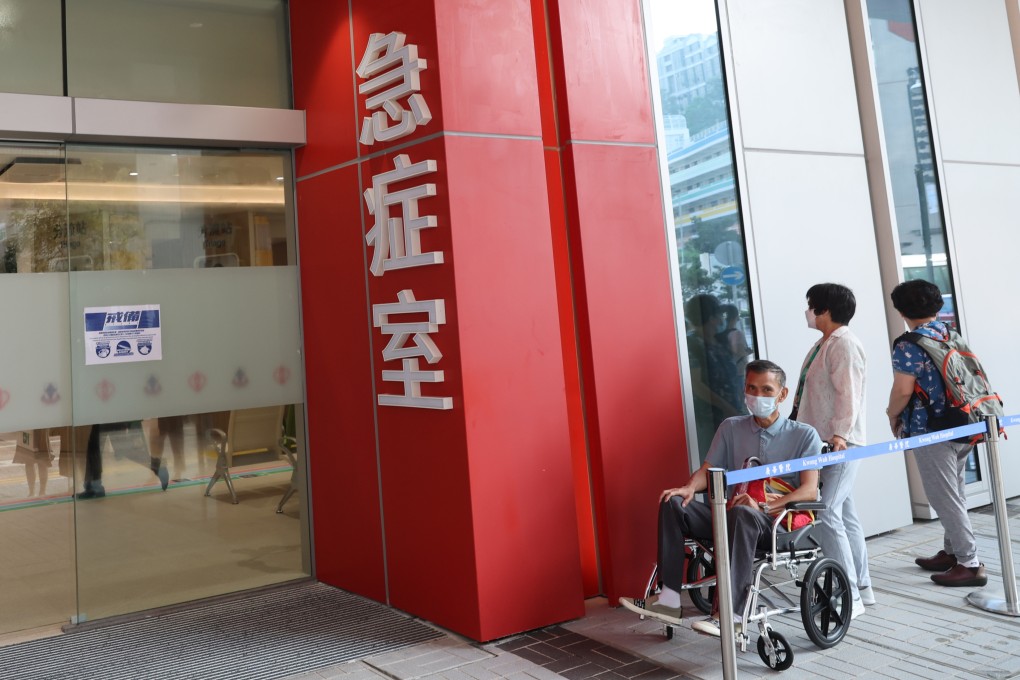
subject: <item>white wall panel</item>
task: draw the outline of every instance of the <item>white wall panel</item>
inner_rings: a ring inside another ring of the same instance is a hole
[[[1020,167],[946,163],[943,180],[948,198],[948,209],[954,228],[956,248],[955,270],[957,275],[958,308],[962,311],[963,330],[967,339],[982,361],[996,389],[1004,399],[1006,414],[1020,414],[1020,364],[1017,360],[1015,335],[1020,325],[1014,300],[1020,288],[1020,269],[1017,265],[1017,239],[1015,207],[1009,199],[1020,185]],[[1000,452],[1006,496],[1020,495],[1020,430],[1013,428],[1007,432],[1012,439],[1001,443]]]
[[[1020,163],[1020,94],[1005,2],[1001,0],[919,0],[918,28],[922,35],[927,83],[943,162],[956,161]]]
[[[728,75],[735,83],[743,142],[746,148],[777,149],[862,154],[862,144],[844,8],[841,0],[727,0],[726,5],[733,62],[728,65]]]
[[[876,244],[863,157],[816,155],[747,151],[745,155],[747,193],[753,232],[759,287],[757,306],[763,321],[764,357],[777,362],[788,372],[793,389],[805,354],[820,335],[806,326],[804,312],[806,308],[805,293],[811,285],[829,280],[852,288],[859,304],[850,327],[864,343],[868,358],[867,389],[867,426],[869,443],[878,443],[892,438],[884,412],[892,379],[889,344]],[[899,453],[868,459],[862,465],[855,494],[861,519],[869,535],[912,523],[904,462]]]

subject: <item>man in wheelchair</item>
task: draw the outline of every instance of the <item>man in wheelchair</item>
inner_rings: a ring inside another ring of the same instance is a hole
[[[788,396],[785,373],[775,362],[756,360],[747,365],[745,373],[745,402],[752,415],[731,417],[722,422],[716,432],[704,463],[682,487],[663,490],[660,499],[658,525],[658,573],[663,585],[658,595],[647,599],[620,598],[623,607],[674,626],[682,621],[681,593],[684,580],[684,539],[710,540],[712,536],[711,507],[703,502],[692,502],[694,495],[707,489],[709,468],[740,469],[749,456],[757,457],[762,465],[779,464],[796,458],[817,455],[822,451],[822,442],[813,427],[781,417],[778,407]],[[768,494],[762,504],[745,493],[734,496],[727,511],[734,621],[739,625],[752,578],[756,551],[770,549],[773,519],[789,502],[818,500],[818,471],[809,469],[785,478],[793,490],[785,494]],[[708,620],[695,622],[693,630],[719,636],[718,614],[714,613]]]

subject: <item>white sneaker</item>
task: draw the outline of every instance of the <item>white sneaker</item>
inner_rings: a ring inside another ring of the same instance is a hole
[[[861,599],[857,599],[852,601],[851,621],[865,614],[865,605]]]
[[[671,625],[680,625],[682,622],[682,607],[668,607],[658,603],[658,596],[646,600],[622,597],[620,599],[620,604],[625,608],[641,615],[649,617]]]
[[[860,598],[864,605],[869,606],[875,605],[876,602],[873,590],[870,586],[859,589]]]

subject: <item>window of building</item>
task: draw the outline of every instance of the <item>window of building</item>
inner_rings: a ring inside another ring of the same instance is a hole
[[[887,163],[895,208],[894,216],[899,241],[900,259],[904,280],[923,279],[936,284],[943,293],[943,306],[937,318],[956,330],[961,329],[956,310],[954,285],[946,238],[938,175],[933,154],[924,78],[920,62],[915,18],[910,0],[867,0],[872,59],[877,79]],[[967,464],[967,483],[981,480],[977,454],[972,452]]]
[[[746,413],[743,396],[744,366],[755,356],[754,339],[742,223],[736,199],[690,201],[689,192],[720,181],[734,182],[732,141],[719,46],[719,27],[714,0],[691,0],[680,4],[672,0],[649,0],[645,6],[650,52],[661,74],[665,63],[678,61],[691,77],[690,87],[678,91],[668,77],[653,83],[664,117],[665,138],[671,141],[661,149],[668,167],[678,267],[674,273],[683,297],[683,323],[685,384],[689,394],[688,429],[696,433],[697,452],[690,453],[691,466],[697,467],[705,457],[716,428],[725,418]],[[700,178],[689,168],[717,156],[726,159],[726,168],[719,178]]]
[[[159,102],[279,108],[288,108],[291,103],[286,0],[266,0],[182,2],[175,0],[4,0],[0,1],[0,51],[5,67],[0,70],[0,92]]]

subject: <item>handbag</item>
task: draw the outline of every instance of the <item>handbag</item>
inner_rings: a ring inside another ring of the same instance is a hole
[[[777,494],[784,495],[793,491],[794,487],[780,477],[769,477],[764,479],[754,480],[748,483],[747,494],[758,503],[766,503],[767,494]],[[783,519],[782,526],[788,531],[792,531],[808,525],[815,521],[814,511],[804,510],[795,511],[789,511]],[[782,509],[772,511],[772,516],[777,516]]]

